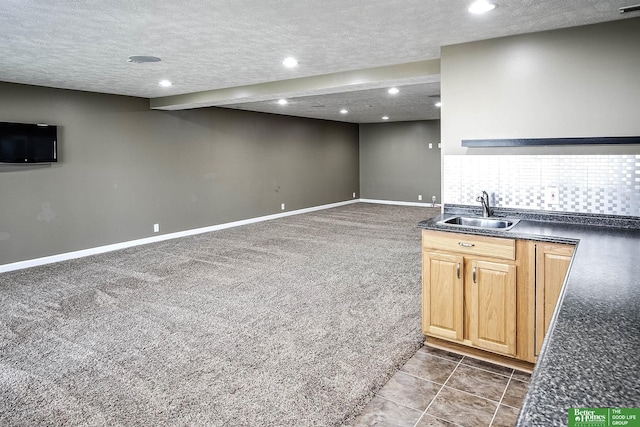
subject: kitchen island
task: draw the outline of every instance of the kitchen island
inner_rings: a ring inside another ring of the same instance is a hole
[[[517,211],[509,209],[496,209],[495,215],[521,219],[519,223],[509,231],[490,230],[438,224],[438,221],[457,214],[479,214],[478,209],[459,205],[444,208],[444,215],[418,223],[419,228],[460,233],[559,243],[577,243],[573,260],[535,367],[516,426],[567,426],[568,408],[617,408],[640,407],[640,219],[635,218],[599,215],[549,213],[537,211]]]

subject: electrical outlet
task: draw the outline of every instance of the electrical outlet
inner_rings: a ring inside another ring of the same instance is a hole
[[[285,203],[282,203],[281,206],[281,210],[285,210]]]
[[[154,224],[153,227],[153,231],[155,232],[159,232],[159,224]]]
[[[352,197],[355,198],[356,198],[356,192],[353,192]]]
[[[433,149],[433,144],[431,143],[429,143],[428,146],[429,149]]]
[[[545,188],[545,198],[544,203],[549,206],[557,206],[559,203],[559,190],[557,186],[550,186]]]
[[[422,195],[418,195],[418,201],[422,201]]]

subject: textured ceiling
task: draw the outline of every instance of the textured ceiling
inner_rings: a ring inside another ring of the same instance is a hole
[[[502,36],[608,21],[625,18],[617,9],[630,3],[617,0],[495,0],[499,8],[484,16],[471,15],[465,10],[472,0],[235,0],[231,1],[187,0],[181,2],[162,0],[105,0],[99,1],[1,0],[0,8],[0,81],[12,82],[150,98],[156,98],[337,73],[439,58],[440,46]],[[388,99],[386,92],[364,87],[361,91],[348,87],[322,94],[288,93],[293,100],[286,111],[268,100],[245,102],[235,98],[224,105],[235,108],[358,122],[388,114],[392,121],[437,118],[437,112],[418,98],[436,91],[432,81],[416,84],[398,82],[404,89],[393,102]],[[325,105],[327,109],[337,106],[358,104],[368,108],[370,116],[351,107],[348,120],[313,105]],[[163,59],[158,63],[133,64],[126,61],[129,55],[154,55]],[[292,55],[301,62],[295,70],[285,69],[281,64],[282,58]],[[167,89],[157,86],[160,79],[169,79],[175,84]],[[196,106],[186,103],[176,108],[192,108]]]

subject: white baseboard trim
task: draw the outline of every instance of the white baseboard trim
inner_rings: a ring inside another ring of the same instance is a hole
[[[381,204],[396,205],[405,206],[428,207],[442,207],[438,204],[433,205],[432,203],[422,202],[416,202],[394,201],[387,200],[365,199],[359,199],[360,202],[369,203]]]
[[[22,261],[0,265],[0,273],[23,269],[68,260],[89,256],[156,242],[199,234],[270,220],[322,210],[356,203],[360,202],[360,199],[356,199],[339,202],[274,214],[205,227],[160,235],[92,248]]]

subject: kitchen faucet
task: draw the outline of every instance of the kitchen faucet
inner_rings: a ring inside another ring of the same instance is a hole
[[[487,192],[486,191],[482,191],[482,195],[477,197],[475,201],[481,202],[482,205],[483,217],[488,217],[492,216],[492,210],[489,205],[489,196]]]

